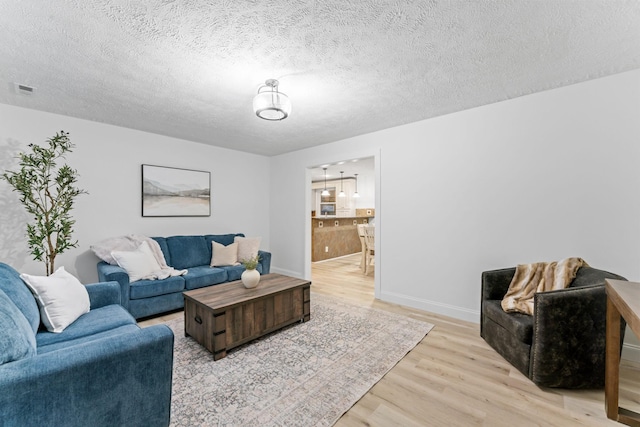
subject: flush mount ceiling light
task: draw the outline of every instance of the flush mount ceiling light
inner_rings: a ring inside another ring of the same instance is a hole
[[[257,116],[263,119],[271,121],[279,121],[288,117],[291,111],[291,103],[287,95],[278,91],[279,80],[272,79],[268,79],[263,86],[259,87],[257,95],[253,98],[253,108]]]

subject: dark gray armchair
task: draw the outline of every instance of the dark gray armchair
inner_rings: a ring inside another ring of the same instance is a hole
[[[515,273],[515,268],[482,272],[481,317],[481,337],[510,363],[539,386],[566,388],[600,388],[604,386],[606,297],[604,285],[606,278],[622,280],[627,280],[615,274],[589,267],[581,267],[567,289],[534,294],[534,316],[517,313],[505,313],[501,306],[501,302]],[[621,342],[624,338],[626,322],[621,321]]]

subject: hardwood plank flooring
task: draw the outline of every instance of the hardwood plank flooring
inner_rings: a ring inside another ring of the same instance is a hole
[[[339,427],[364,426],[515,426],[619,426],[623,425],[607,419],[604,412],[604,390],[576,390],[542,389],[536,386],[495,352],[479,335],[479,325],[374,299],[373,273],[364,276],[359,268],[360,253],[337,259],[312,263],[312,292],[338,296],[355,304],[402,314],[434,324],[435,328],[335,424]],[[620,394],[621,406],[640,412],[640,364],[622,360]],[[177,316],[183,316],[181,312],[141,322],[144,325],[158,323]]]
[[[359,254],[333,260],[315,263],[312,267],[312,288],[314,292],[338,295],[354,303],[403,314],[432,323],[436,327],[377,384],[339,420],[336,426],[469,426],[473,425],[496,426],[583,426],[622,425],[607,419],[604,409],[604,390],[562,390],[537,387],[493,350],[479,335],[479,325],[439,315],[380,301],[373,299],[373,275],[362,275],[358,267]],[[637,411],[640,407],[640,365],[624,361],[621,367],[621,405]]]

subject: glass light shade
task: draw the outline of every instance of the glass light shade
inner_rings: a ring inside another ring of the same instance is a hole
[[[327,173],[326,175],[327,168],[325,167],[323,168],[324,174],[324,189],[321,193],[321,196],[330,196],[330,192],[328,191],[326,182],[327,180]]]
[[[340,172],[341,176],[340,181],[340,185],[341,189],[338,195],[338,197],[346,197],[346,195],[343,189],[343,177],[344,171],[342,171]]]
[[[264,86],[259,89],[258,93],[253,100],[253,108],[257,116],[265,120],[276,121],[282,120],[288,117],[291,112],[291,102],[286,94],[277,91],[277,85],[275,86]]]
[[[361,197],[360,196],[358,192],[358,185],[357,187],[358,181],[358,174],[355,174],[355,191],[352,197],[357,198]]]

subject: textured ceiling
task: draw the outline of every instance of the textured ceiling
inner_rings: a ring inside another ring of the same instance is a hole
[[[414,0],[373,0],[367,1],[323,0],[148,0],[137,2],[126,0],[9,0],[0,2],[0,102],[147,131],[258,154],[274,155],[625,71],[640,67],[640,3],[636,0]],[[290,96],[294,108],[290,117],[282,122],[267,122],[254,116],[251,98],[268,77],[280,79],[280,90]],[[34,95],[25,96],[14,89],[13,82],[36,87]]]

